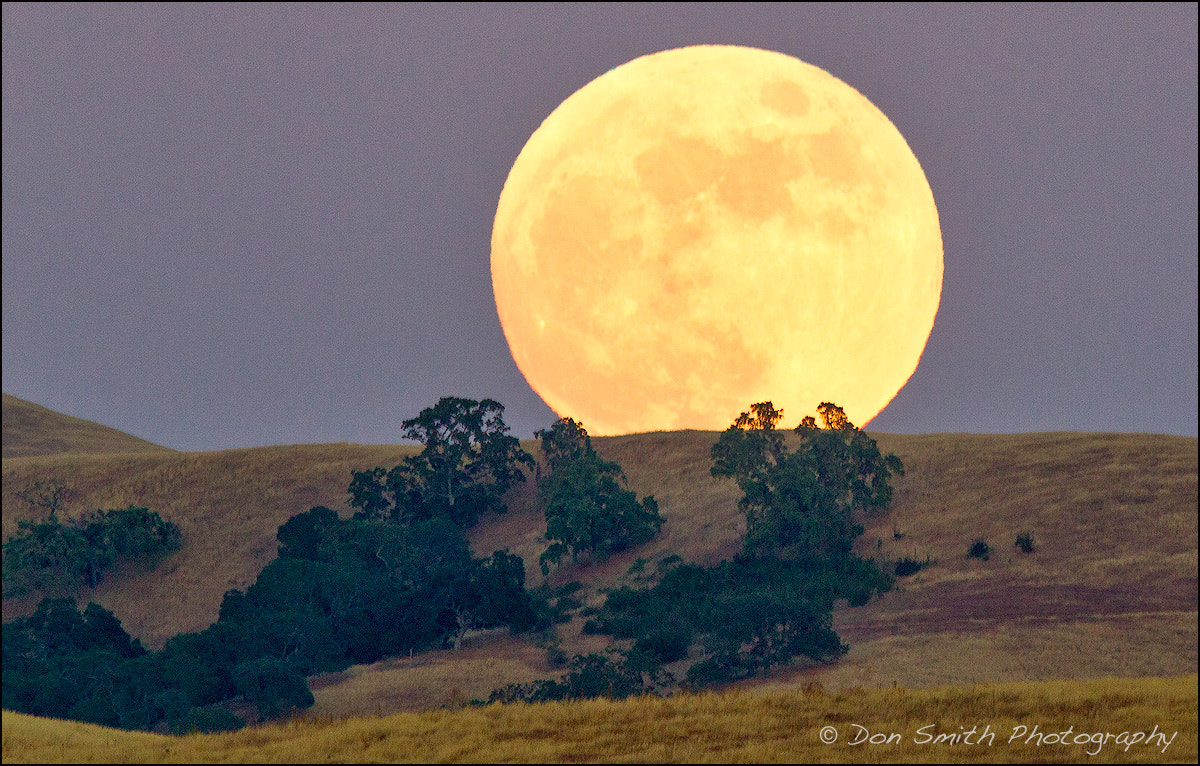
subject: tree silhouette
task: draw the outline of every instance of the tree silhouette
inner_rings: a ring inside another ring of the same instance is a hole
[[[509,434],[502,417],[503,405],[489,398],[479,401],[454,397],[442,397],[435,406],[425,409],[417,416],[402,423],[402,434],[425,445],[419,455],[407,458],[388,472],[381,467],[355,472],[349,488],[352,506],[359,508],[358,517],[369,519],[387,517],[405,524],[435,518],[449,518],[464,527],[470,527],[486,512],[504,512],[503,497],[512,485],[526,480],[521,467],[534,468],[534,458],[521,448],[519,440]]]

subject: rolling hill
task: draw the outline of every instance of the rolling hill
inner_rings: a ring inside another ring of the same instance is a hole
[[[903,557],[932,561],[916,575],[900,579],[896,590],[862,607],[836,609],[833,626],[852,649],[840,662],[829,666],[787,668],[740,685],[758,691],[792,690],[816,681],[829,690],[899,686],[922,688],[980,683],[1182,675],[1197,672],[1197,439],[1145,434],[1035,433],[1004,435],[950,434],[908,435],[874,434],[882,450],[898,453],[906,467],[890,512],[870,520],[859,551],[890,563]],[[189,453],[168,451],[4,456],[2,474],[3,528],[6,539],[30,512],[16,494],[36,480],[55,480],[75,491],[70,513],[137,503],[181,525],[185,545],[153,571],[121,570],[79,598],[103,604],[151,649],[176,633],[201,629],[214,621],[224,592],[248,586],[276,553],[275,529],[291,516],[319,504],[348,513],[346,489],[353,469],[393,465],[417,447],[342,443]],[[551,573],[550,584],[583,583],[578,598],[595,606],[603,601],[602,589],[638,581],[668,555],[712,564],[737,552],[742,528],[736,485],[710,476],[709,449],[717,433],[683,430],[594,439],[598,452],[624,466],[632,490],[657,497],[666,523],[655,541],[601,563],[581,561]],[[557,638],[481,631],[457,651],[430,652],[311,678],[316,715],[335,716],[416,711],[481,696],[506,683],[556,675],[545,649],[556,645],[568,654],[601,650],[608,637],[583,635],[580,617],[559,627]],[[477,556],[505,547],[525,558],[529,583],[538,583],[544,521],[529,483],[512,491],[508,514],[483,520],[470,535]],[[31,600],[5,599],[4,620],[30,612]],[[994,551],[987,561],[965,555],[974,539],[984,538]],[[1020,553],[1013,540],[1030,531],[1037,545],[1034,553]],[[20,443],[37,443],[38,436],[25,430]]]
[[[56,412],[45,407],[8,394],[2,394],[3,458],[57,454],[104,453],[162,451],[166,448],[101,424]]]

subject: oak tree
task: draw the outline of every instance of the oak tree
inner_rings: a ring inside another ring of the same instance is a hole
[[[510,435],[502,417],[504,406],[490,398],[480,401],[454,397],[442,397],[436,404],[401,424],[404,437],[421,443],[424,447],[418,455],[406,458],[389,471],[381,467],[355,472],[349,488],[352,506],[357,507],[359,518],[386,518],[404,523],[412,523],[435,518],[447,518],[466,528],[472,526],[484,513],[505,511],[504,494],[515,484],[526,480],[522,467],[533,469],[534,459],[521,448],[519,440]]]

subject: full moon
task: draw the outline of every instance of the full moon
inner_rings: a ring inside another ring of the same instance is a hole
[[[598,77],[563,101],[537,128],[516,158],[499,198],[491,242],[492,280],[499,318],[516,363],[531,386],[560,417],[572,417],[595,435],[686,429],[723,430],[754,402],[767,401],[784,410],[788,427],[824,401],[835,402],[861,428],[886,406],[915,371],[939,306],[943,269],[942,241],[935,200],[920,165],[899,130],[866,97],[826,71],[784,54],[741,46],[704,45],[641,56]]]

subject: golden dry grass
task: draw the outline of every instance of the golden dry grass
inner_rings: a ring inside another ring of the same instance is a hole
[[[298,718],[289,723],[219,735],[162,736],[4,713],[3,758],[5,762],[643,762],[945,762],[1146,763],[1195,762],[1197,757],[1197,676],[1172,679],[1113,679],[989,685],[916,690],[898,688],[828,694],[816,688],[760,694],[733,692],[613,701],[502,705],[349,719]]]
[[[1005,435],[876,435],[882,449],[898,453],[907,467],[890,513],[869,521],[859,552],[888,561],[904,556],[936,559],[936,565],[900,582],[897,590],[859,609],[838,608],[833,626],[852,649],[836,666],[787,668],[740,686],[788,689],[817,678],[827,688],[909,686],[1116,676],[1172,676],[1196,672],[1197,439],[1143,434],[1046,433]],[[246,588],[276,553],[275,529],[290,516],[321,504],[348,514],[346,487],[353,469],[393,465],[418,447],[330,444],[187,453],[165,451],[114,455],[67,454],[3,459],[3,531],[7,537],[30,511],[15,495],[36,480],[54,479],[76,490],[71,513],[138,503],[183,527],[185,545],[154,570],[117,572],[80,598],[100,602],[151,649],[177,633],[201,629],[215,621],[222,596],[229,588]],[[712,432],[682,431],[594,439],[598,451],[622,465],[638,495],[655,494],[666,522],[658,539],[601,563],[582,559],[550,574],[550,585],[581,581],[580,600],[599,605],[605,588],[638,581],[628,570],[641,557],[648,573],[667,555],[710,565],[737,552],[742,526],[736,485],[709,475]],[[412,711],[437,707],[456,687],[467,697],[484,696],[481,690],[552,675],[542,650],[527,637],[482,636],[461,653],[430,653],[415,667],[385,663],[313,680],[316,709],[336,714]],[[544,523],[530,482],[511,493],[509,514],[483,521],[470,534],[477,556],[505,546],[525,559],[530,584],[542,581],[536,558],[544,549]],[[582,635],[580,617],[558,629],[566,654],[602,651],[606,637]],[[984,536],[996,552],[985,562],[964,555],[973,538]],[[1033,531],[1038,551],[1025,556],[1012,545],[1018,532]],[[30,612],[35,602],[5,599],[4,620]]]
[[[3,458],[11,457],[68,453],[103,453],[160,451],[166,448],[100,424],[60,413],[8,394],[2,394],[3,441]]]
[[[511,636],[505,629],[470,634],[459,651],[445,650],[426,652],[410,657],[391,658],[369,665],[354,666],[342,672],[318,674],[308,680],[316,702],[305,714],[310,717],[347,718],[369,711],[384,714],[399,711],[419,711],[438,706],[457,706],[474,699],[486,699],[494,688],[493,679],[500,677],[515,683],[530,682],[553,674],[544,652],[527,641]]]

